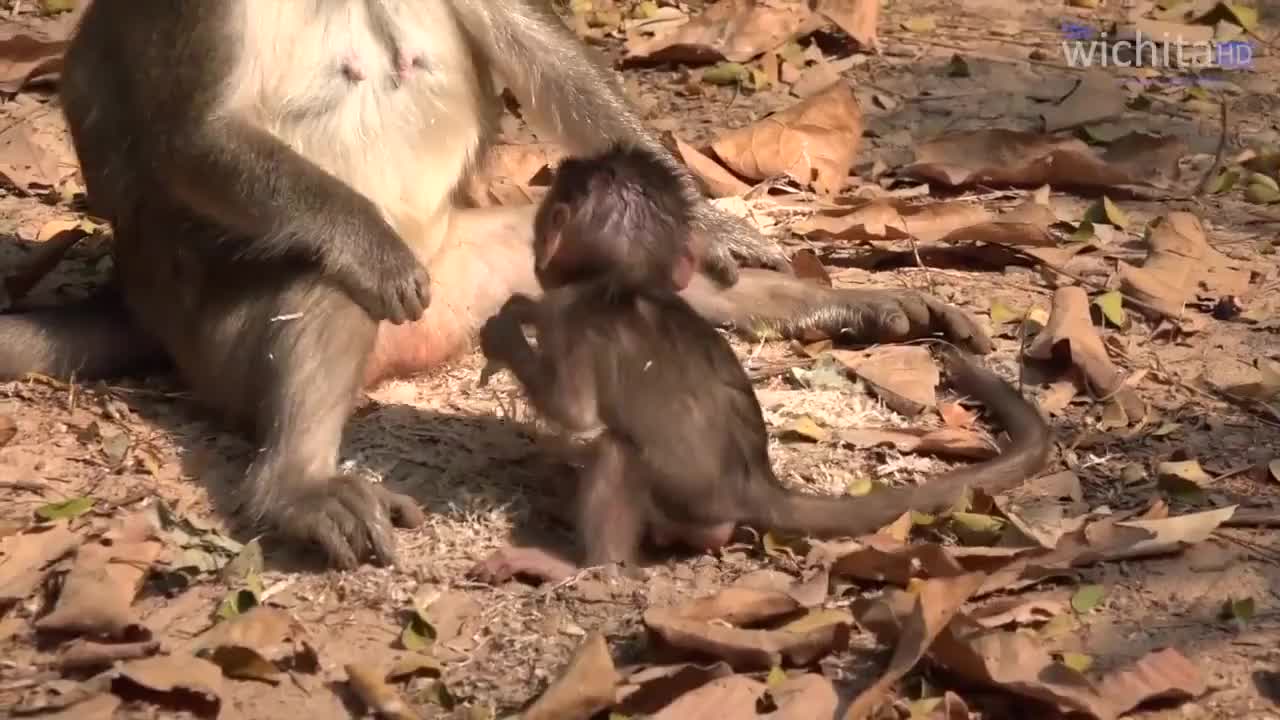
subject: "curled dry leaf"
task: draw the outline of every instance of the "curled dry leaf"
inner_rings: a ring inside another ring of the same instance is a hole
[[[613,704],[617,688],[622,679],[615,668],[604,637],[598,633],[593,633],[585,639],[563,674],[522,716],[526,720],[585,720]]]
[[[880,0],[818,0],[816,7],[817,12],[836,24],[863,49],[879,50],[880,46],[877,30]]]
[[[49,565],[72,551],[79,540],[78,536],[69,529],[65,521],[38,525],[0,539],[0,612],[6,611],[11,605],[23,601],[43,582]]]
[[[788,678],[777,686],[770,688],[769,692],[777,709],[772,712],[761,715],[762,720],[811,720],[815,718],[830,718],[834,716],[837,706],[838,699],[831,681],[821,675],[813,673],[807,673]]]
[[[876,582],[885,582],[904,586],[915,577],[937,578],[956,577],[978,570],[990,571],[1012,562],[1016,553],[1006,553],[1002,557],[988,558],[957,558],[950,548],[934,543],[923,543],[896,546],[887,542],[878,547],[868,546],[854,551],[839,558],[831,567],[832,576],[851,578]]]
[[[1008,598],[989,603],[969,614],[975,622],[985,628],[996,628],[1008,625],[1024,625],[1044,622],[1066,611],[1066,604],[1052,600],[1024,600],[1017,598]]]
[[[648,37],[632,34],[625,44],[627,60],[658,63],[679,62],[694,64],[713,63],[722,60],[745,62],[790,40],[810,33],[822,26],[823,20],[811,11],[808,4],[799,0],[731,0],[708,5],[702,14],[676,28]]]
[[[651,716],[649,720],[700,720],[713,716],[719,720],[755,720],[759,717],[756,712],[757,701],[766,689],[765,685],[746,676],[737,675],[714,680],[682,696],[660,711]]]
[[[112,690],[125,700],[140,699],[172,709],[187,711],[199,717],[217,718],[221,707],[222,676],[216,665],[190,655],[156,656],[130,662],[113,671]]]
[[[831,350],[831,355],[867,384],[885,404],[898,413],[911,417],[934,405],[936,401],[936,388],[940,378],[940,373],[928,349],[920,346],[885,346],[866,351]]]
[[[1201,292],[1220,296],[1241,294],[1249,288],[1250,270],[1236,268],[1233,261],[1209,245],[1202,225],[1195,215],[1185,212],[1172,212],[1153,223],[1146,238],[1149,254],[1140,267],[1120,261],[1119,266],[1121,286],[1125,293],[1152,307],[1136,307],[1138,311],[1154,318],[1162,314],[1175,319],[1182,314],[1184,305]]]
[[[533,199],[528,187],[537,175],[563,158],[563,149],[559,145],[548,143],[499,144],[489,150],[479,171],[470,175],[465,188],[467,197],[480,207],[526,203]]]
[[[971,573],[953,577],[928,580],[918,585],[913,593],[890,590],[885,600],[865,601],[854,607],[860,624],[873,630],[882,642],[896,642],[895,651],[884,674],[854,700],[844,716],[845,720],[861,720],[872,716],[882,702],[887,691],[919,662],[940,632],[949,624],[960,608],[981,586],[985,577],[983,573]],[[909,608],[904,612],[893,612],[905,606]]]
[[[386,684],[380,674],[367,668],[348,663],[344,668],[348,679],[348,683],[368,709],[386,720],[419,720],[420,716],[399,694],[396,689]]]
[[[1128,95],[1120,79],[1113,73],[1096,69],[1086,73],[1071,93],[1058,104],[1050,106],[1042,115],[1046,131],[1052,133],[1101,121],[1123,114],[1127,106]]]
[[[712,197],[724,197],[741,196],[750,191],[751,186],[739,179],[716,161],[672,134],[667,132],[664,137],[664,141],[675,148],[676,152],[684,163],[703,184]]]
[[[911,204],[904,200],[890,199],[876,199],[859,202],[852,205],[823,209],[818,213],[793,224],[790,228],[796,233],[816,239],[834,239],[850,242],[872,243],[879,246],[888,241],[904,240],[911,237],[923,243],[948,238],[969,228],[980,226],[993,218],[989,210],[975,203],[954,201],[919,204]]]
[[[1048,184],[1056,188],[1104,188],[1129,185],[1157,184],[1159,179],[1176,174],[1177,161],[1185,152],[1185,143],[1175,138],[1156,137],[1132,134],[1116,141],[1100,156],[1084,142],[1077,139],[1002,129],[963,132],[945,136],[917,145],[915,162],[901,169],[900,174],[952,187],[980,184],[991,186],[1038,186]]]
[[[68,144],[48,133],[40,132],[37,124],[16,118],[0,131],[0,179],[22,192],[32,192],[40,188],[56,188],[66,178],[75,172],[74,155]]]
[[[955,428],[944,428],[933,430],[910,428],[856,428],[839,431],[838,440],[855,448],[867,449],[882,446],[891,446],[901,452],[928,454],[946,457],[979,460],[988,459],[997,455],[998,451],[988,440],[974,431]]]
[[[104,537],[83,543],[77,550],[74,562],[64,581],[53,611],[36,622],[36,627],[40,630],[119,637],[127,630],[140,627],[130,606],[164,546],[156,537],[158,529],[151,521],[151,516],[144,511],[127,517]]]
[[[1143,703],[1156,701],[1183,702],[1203,695],[1209,688],[1200,666],[1193,663],[1175,649],[1169,648],[1149,654],[1130,666],[1107,674],[1099,684],[1099,693],[1108,699],[1115,714],[1123,715]]]
[[[1112,400],[1122,406],[1130,419],[1137,419],[1145,416],[1145,404],[1133,389],[1125,384],[1124,373],[1111,362],[1101,338],[1093,325],[1089,309],[1089,299],[1084,289],[1078,286],[1065,286],[1055,291],[1048,325],[1027,345],[1026,356],[1041,360],[1067,360],[1081,372],[1096,396]]]
[[[107,667],[120,660],[131,660],[148,657],[159,651],[161,645],[156,641],[106,644],[80,639],[69,645],[63,650],[58,660],[58,666],[64,670],[77,670]]]
[[[112,720],[115,716],[115,712],[124,702],[121,698],[113,694],[103,692],[55,712],[47,713],[41,713],[38,717],[42,720]]]
[[[726,133],[713,142],[712,147],[719,158],[738,175],[757,181],[785,174],[804,186],[812,185],[820,193],[833,196],[844,187],[859,147],[862,131],[862,116],[853,92],[845,82],[838,82],[821,92],[791,107],[768,116],[746,127]]]
[[[45,240],[17,272],[3,278],[3,291],[0,296],[12,303],[26,296],[48,273],[52,271],[71,249],[90,233],[77,222],[73,227],[62,230]]]
[[[17,93],[33,80],[60,73],[62,65],[62,57],[67,44],[64,40],[52,40],[37,38],[27,34],[17,34],[0,40],[0,93],[9,94]]]
[[[683,607],[650,609],[644,613],[644,622],[649,631],[669,647],[720,658],[738,670],[761,670],[779,665],[784,659],[796,665],[807,664],[828,653],[847,647],[850,626],[842,621],[824,624],[804,632],[762,629],[742,629],[739,625],[754,624],[799,610],[801,604],[787,593],[744,588],[728,588],[712,596],[696,600]]]
[[[632,673],[619,688],[616,697],[616,711],[628,716],[648,716],[671,703],[674,699],[711,681],[733,675],[733,670],[727,663],[717,662],[709,665],[682,664],[647,667]]]
[[[280,674],[285,670],[313,673],[319,669],[318,655],[311,645],[305,628],[284,610],[259,605],[216,625],[194,643],[193,650],[197,655],[207,658],[218,665],[227,677],[259,680],[271,683],[278,682]]]
[[[1092,559],[1095,553],[1098,560],[1112,561],[1167,554],[1207,540],[1213,532],[1234,514],[1236,505],[1213,510],[1153,520],[1110,521],[1106,520],[1086,526],[1083,531],[1087,549],[1082,556]],[[1077,558],[1076,563],[1080,564],[1082,558]],[[1079,536],[1071,538],[1079,542]]]

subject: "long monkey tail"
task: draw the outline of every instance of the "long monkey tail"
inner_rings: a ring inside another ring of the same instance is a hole
[[[947,367],[955,386],[965,394],[977,398],[990,408],[1010,435],[1012,442],[999,456],[984,462],[953,470],[917,486],[876,491],[862,497],[834,497],[803,494],[788,490],[777,483],[759,483],[769,495],[760,505],[766,515],[752,524],[781,531],[822,536],[856,536],[875,531],[909,510],[931,512],[944,509],[959,500],[966,488],[979,488],[993,495],[1015,488],[1045,467],[1053,441],[1050,429],[1035,407],[1013,387],[968,356],[955,350],[945,354]]]
[[[0,380],[16,379],[27,373],[39,373],[64,379],[73,375],[85,379],[106,377],[126,373],[163,358],[160,346],[141,331],[132,320],[122,302],[114,292],[104,291],[85,299],[63,306],[43,308],[17,314],[0,314]]]

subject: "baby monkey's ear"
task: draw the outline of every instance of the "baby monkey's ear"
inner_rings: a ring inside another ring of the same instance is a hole
[[[558,252],[564,228],[570,220],[571,209],[567,203],[557,203],[548,210],[544,224],[535,246],[536,266],[539,270],[545,270]]]
[[[676,291],[681,291],[688,287],[694,273],[696,263],[692,249],[686,245],[678,253],[672,265],[672,281]]]

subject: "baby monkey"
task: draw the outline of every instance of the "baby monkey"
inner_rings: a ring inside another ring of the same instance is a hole
[[[1049,447],[1049,431],[1035,409],[997,376],[958,356],[950,365],[962,389],[991,405],[1014,436],[1010,448],[995,459],[959,470],[930,484],[857,497],[818,496],[786,489],[771,469],[766,426],[750,381],[727,340],[676,293],[690,283],[697,255],[690,229],[691,207],[668,170],[649,151],[618,145],[596,156],[564,160],[535,218],[535,272],[545,294],[539,302],[525,296],[514,298],[480,331],[481,347],[491,366],[509,367],[539,414],[574,435],[592,435],[577,483],[572,518],[584,566],[636,562],[644,539],[662,547],[679,543],[698,551],[726,545],[736,525],[823,536],[854,536],[876,530],[909,509],[933,510],[958,500],[965,487],[981,486],[997,491],[1016,485],[1045,464]],[[474,567],[472,575],[499,583],[517,574],[554,582],[574,574],[579,566],[539,548],[504,548]],[[537,350],[524,339],[522,322],[535,326]]]

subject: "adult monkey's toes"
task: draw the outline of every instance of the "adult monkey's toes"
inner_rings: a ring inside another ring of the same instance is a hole
[[[284,508],[277,522],[282,531],[291,537],[321,545],[334,568],[353,569],[366,559],[380,565],[391,566],[398,564],[393,527],[415,527],[425,520],[423,512],[411,498],[360,478],[341,475],[319,486],[314,486],[281,500]]]
[[[694,207],[694,231],[700,235],[702,269],[722,286],[736,283],[739,261],[749,266],[764,267],[790,274],[790,264],[779,244],[762,234],[756,226],[745,219],[730,214],[704,200]]]
[[[973,315],[962,309],[944,302],[932,296],[912,290],[845,290],[840,292],[846,296],[845,311],[849,314],[833,313],[830,330],[838,330],[840,325],[860,342],[877,343],[901,342],[940,333],[949,341],[980,354],[990,353],[993,348],[991,340]]]

